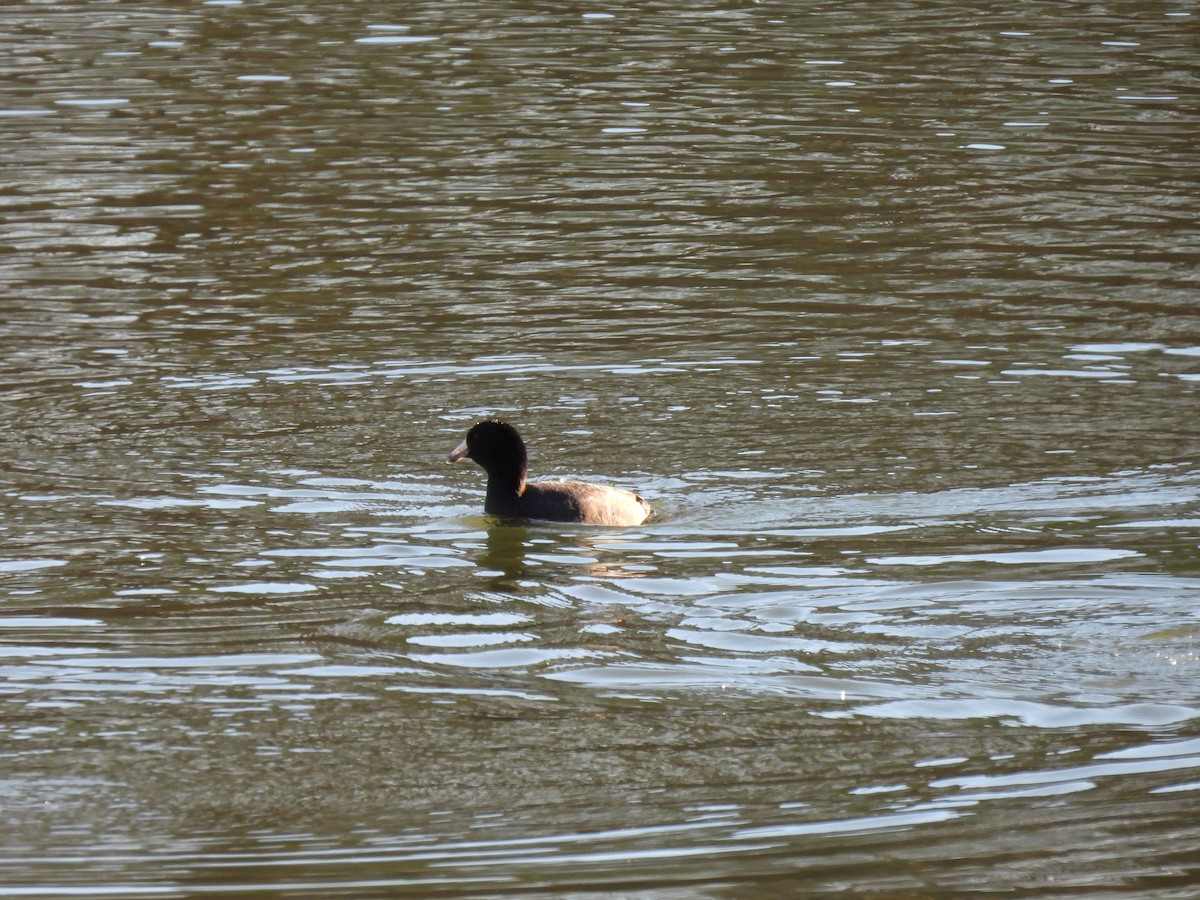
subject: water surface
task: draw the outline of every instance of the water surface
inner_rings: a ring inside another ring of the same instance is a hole
[[[852,892],[904,896],[983,890],[1030,896],[1188,896],[1197,881],[1195,795],[1200,788],[1200,471],[1196,464],[1200,321],[1197,317],[1194,17],[1186,6],[777,4],[601,7],[509,2],[488,7],[213,3],[12,6],[1,12],[0,236],[0,496],[0,881],[7,896],[186,896],[267,891],[297,896],[623,894],[660,897]],[[537,475],[593,478],[639,490],[658,512],[638,529],[499,523],[482,516],[482,471],[441,462],[475,419],[501,414],[523,427]]]

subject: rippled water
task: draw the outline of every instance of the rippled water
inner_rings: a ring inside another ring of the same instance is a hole
[[[0,536],[0,880],[5,896],[187,896],[202,894],[720,897],[811,893],[1195,896],[1200,766],[1200,469],[1196,464],[1200,329],[1197,318],[1194,17],[1186,5],[733,4],[627,6],[291,4],[14,4],[0,11],[0,249]],[[637,489],[657,515],[638,529],[500,524],[482,516],[482,471],[441,462],[475,419],[498,413],[523,427],[536,474],[587,477]]]

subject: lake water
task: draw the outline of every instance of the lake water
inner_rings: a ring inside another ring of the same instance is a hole
[[[1196,17],[1190,4],[694,2],[688,4],[221,3],[26,3],[0,9],[0,399],[0,885],[5,896],[402,896],[741,897],[825,894],[1196,897],[1200,832],[1200,290]],[[499,523],[482,516],[483,471],[443,461],[473,421],[495,414],[523,428],[535,475],[589,477],[638,490],[657,515],[637,529]]]

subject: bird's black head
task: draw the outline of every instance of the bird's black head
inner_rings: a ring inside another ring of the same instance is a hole
[[[464,440],[448,457],[448,461],[453,462],[469,457],[490,473],[501,471],[516,471],[522,478],[527,470],[527,454],[523,440],[513,426],[497,420],[485,420],[474,425],[468,432]]]

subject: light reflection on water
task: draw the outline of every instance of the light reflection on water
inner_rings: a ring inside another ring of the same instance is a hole
[[[534,4],[415,8],[388,22],[354,5],[278,9],[221,1],[189,9],[15,6],[0,12],[10,90],[0,107],[5,255],[0,261],[5,427],[0,450],[0,754],[0,879],[8,896],[180,895],[274,889],[309,896],[607,890],[704,897],[774,889],[1098,891],[1125,897],[1194,883],[1200,488],[1195,462],[1194,112],[1187,106],[1188,16],[1121,2],[1106,8],[973,10],[864,4],[568,10]],[[440,462],[474,419],[510,416],[529,438],[535,475],[592,477],[639,490],[657,515],[638,529],[501,525],[482,515],[482,473]]]
[[[425,440],[434,461],[374,478],[243,461],[220,470],[151,478],[134,493],[20,494],[18,504],[33,525],[72,523],[36,545],[59,555],[2,561],[14,582],[1,622],[4,695],[25,712],[9,736],[22,759],[95,734],[159,748],[144,785],[109,776],[84,784],[53,767],[40,780],[8,783],[17,800],[38,783],[75,817],[85,792],[109,795],[115,812],[82,814],[96,828],[130,827],[120,810],[135,809],[138,829],[163,830],[144,817],[166,801],[189,834],[222,832],[202,814],[212,787],[202,776],[170,788],[199,747],[237,738],[243,745],[220,768],[244,796],[223,802],[236,820],[260,823],[235,844],[256,878],[278,883],[274,867],[304,866],[295,888],[313,893],[438,885],[469,891],[481,866],[488,886],[567,876],[608,884],[612,859],[626,859],[632,885],[669,863],[691,877],[723,879],[771,860],[787,872],[794,842],[863,836],[917,862],[913,841],[950,842],[953,823],[980,822],[981,808],[1018,803],[1037,829],[1062,826],[1030,803],[1067,798],[1105,816],[1129,814],[1120,781],[1132,779],[1145,797],[1185,797],[1196,755],[1174,750],[1173,736],[1196,721],[1196,578],[1189,560],[1200,484],[1187,464],[1158,464],[1101,475],[1056,475],[1005,485],[883,490],[891,474],[875,472],[876,490],[841,494],[821,470],[796,471],[772,451],[749,459],[764,469],[692,454],[693,470],[665,476],[622,475],[657,504],[658,516],[639,529],[502,525],[482,516],[479,473],[436,463],[470,411]],[[588,813],[574,805],[591,791],[573,770],[545,771],[564,750],[603,770],[617,751],[639,760],[636,774],[618,767],[618,803]],[[270,820],[293,821],[296,834],[323,833],[313,815],[354,827],[356,852],[280,843]],[[242,864],[201,848],[173,860],[186,880],[236,887]],[[521,717],[521,734],[483,738],[508,760],[501,776],[474,755],[445,757],[445,742],[473,748],[472,729]],[[86,511],[138,560],[137,572],[122,571],[120,553],[80,550]],[[104,863],[117,883],[165,860],[136,853]],[[886,724],[904,729],[860,757],[838,748]],[[388,821],[404,808],[404,833],[360,831],[362,820]],[[142,708],[149,702],[188,711],[144,727]],[[183,527],[190,539],[147,533],[145,515]],[[596,433],[560,436],[558,446],[595,453]],[[790,775],[798,752],[828,761],[802,777]],[[617,739],[580,721],[625,719]],[[483,826],[512,836],[481,844],[464,836]],[[715,817],[688,813],[717,797],[730,809]],[[364,802],[360,782],[381,777],[390,785]],[[764,787],[790,783],[792,800],[767,799]],[[8,867],[16,879],[39,866],[18,856]],[[100,858],[79,850],[81,884]],[[540,799],[547,791],[576,798],[565,809]],[[460,823],[482,801],[493,819]],[[890,876],[863,869],[860,884],[889,883]],[[549,470],[560,456],[534,437]],[[974,858],[988,859],[988,823]],[[829,864],[860,847],[825,850]],[[941,865],[938,877],[953,885],[961,875]],[[726,767],[758,773],[724,781]],[[457,710],[450,723],[436,723],[436,710]],[[663,722],[693,721],[678,735]]]

